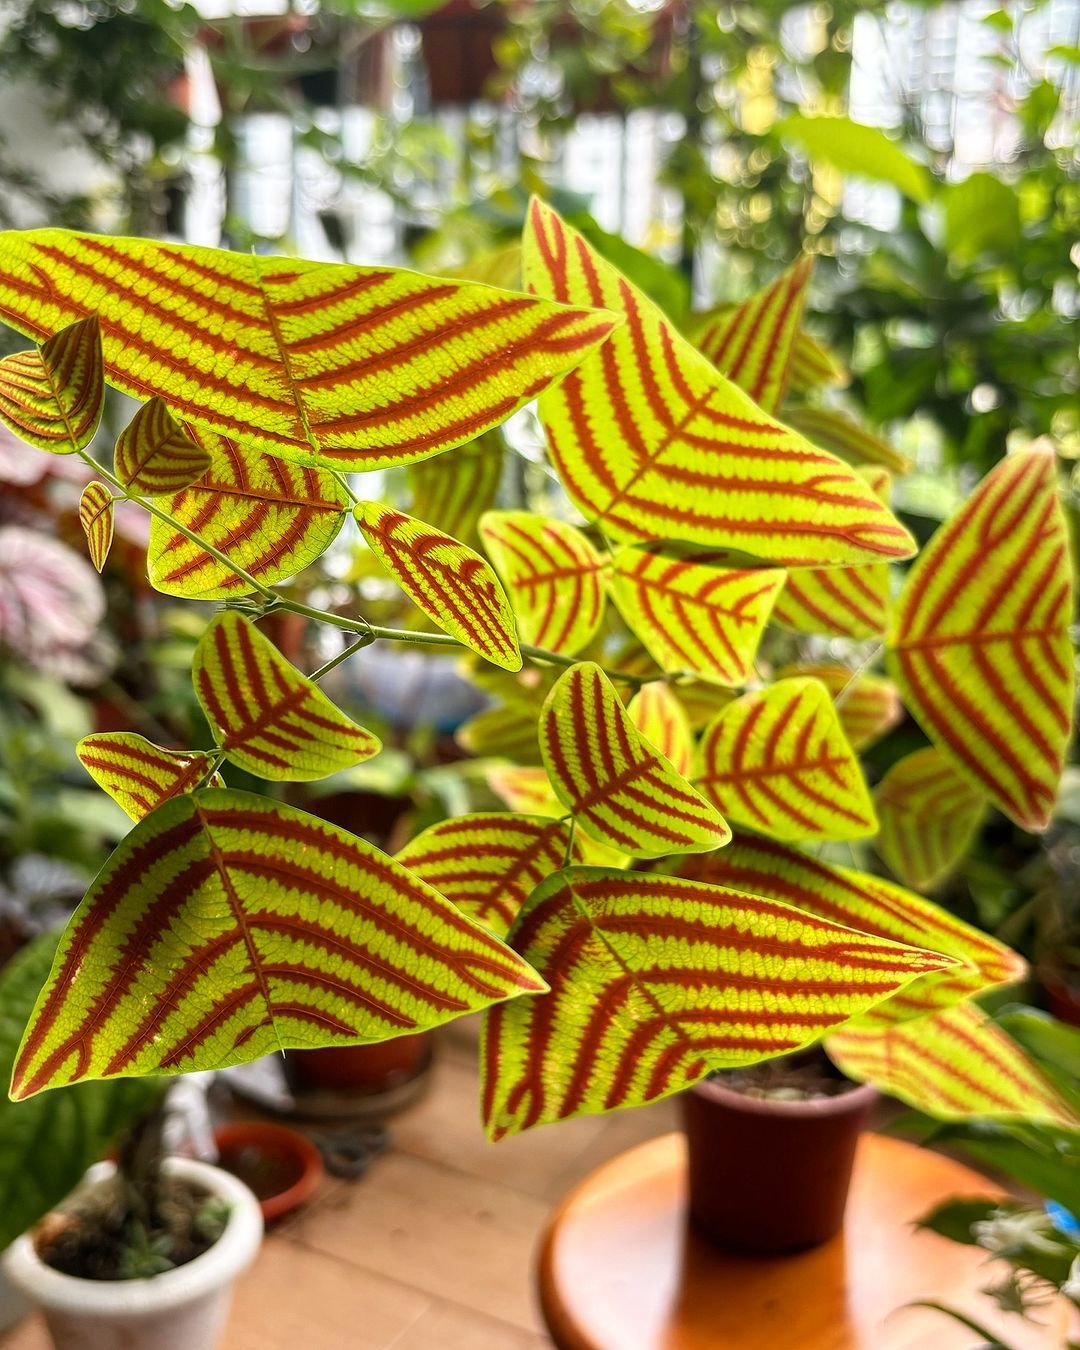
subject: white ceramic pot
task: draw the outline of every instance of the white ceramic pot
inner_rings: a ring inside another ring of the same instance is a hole
[[[31,1306],[24,1296],[8,1279],[0,1266],[0,1334],[14,1326],[31,1311]]]
[[[262,1238],[263,1220],[257,1199],[242,1182],[222,1170],[194,1160],[170,1157],[164,1164],[167,1173],[199,1184],[230,1207],[225,1230],[214,1246],[194,1260],[151,1278],[101,1282],[75,1277],[56,1271],[41,1261],[28,1234],[16,1239],[3,1258],[3,1268],[10,1281],[42,1309],[56,1350],[213,1350],[223,1329],[235,1279],[253,1262]],[[111,1162],[91,1167],[80,1189],[94,1187],[114,1172]]]

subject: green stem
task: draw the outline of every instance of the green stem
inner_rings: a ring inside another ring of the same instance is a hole
[[[375,639],[368,634],[363,634],[354,642],[346,647],[337,655],[326,662],[307,677],[316,683],[337,666],[345,661],[354,654],[372,643]]]

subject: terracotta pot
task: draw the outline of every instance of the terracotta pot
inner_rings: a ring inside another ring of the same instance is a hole
[[[434,1039],[429,1032],[401,1036],[375,1044],[288,1051],[285,1058],[287,1078],[294,1089],[302,1091],[327,1091],[372,1096],[393,1092],[418,1078],[429,1067]]]
[[[218,1166],[243,1181],[257,1198],[265,1221],[270,1223],[302,1205],[315,1191],[324,1173],[322,1157],[312,1141],[297,1131],[273,1122],[243,1121],[226,1125],[215,1131],[214,1137],[219,1151]]]
[[[487,81],[498,69],[492,48],[494,40],[507,24],[500,5],[492,3],[480,9],[467,0],[450,1],[420,22],[423,54],[428,73],[432,106],[465,104],[482,99]]]
[[[835,1095],[801,1100],[781,1100],[749,1097],[709,1078],[680,1096],[688,1148],[690,1216],[696,1230],[719,1247],[744,1254],[781,1254],[824,1243],[841,1230],[857,1140],[877,1095],[873,1088],[863,1085]]]

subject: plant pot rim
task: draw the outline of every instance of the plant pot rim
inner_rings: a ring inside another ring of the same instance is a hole
[[[317,1147],[306,1135],[286,1125],[269,1121],[234,1121],[214,1130],[214,1138],[220,1152],[228,1147],[246,1143],[277,1155],[286,1155],[297,1160],[302,1170],[295,1182],[275,1194],[257,1200],[266,1223],[275,1220],[303,1204],[315,1191],[324,1174],[323,1158]]]
[[[690,1087],[690,1092],[724,1107],[747,1115],[798,1118],[817,1118],[841,1115],[869,1108],[880,1095],[871,1084],[856,1084],[849,1090],[833,1095],[793,1100],[750,1096],[729,1087],[714,1079],[705,1078]]]
[[[74,1276],[52,1269],[37,1255],[31,1234],[23,1234],[12,1243],[3,1257],[2,1266],[12,1283],[44,1308],[95,1318],[118,1316],[128,1318],[183,1307],[199,1300],[230,1283],[252,1263],[263,1236],[263,1220],[258,1201],[248,1187],[230,1174],[209,1164],[181,1157],[168,1157],[163,1164],[165,1172],[200,1185],[231,1206],[225,1229],[213,1246],[192,1261],[152,1277],[111,1281],[95,1280]],[[115,1174],[115,1163],[103,1162],[90,1167],[75,1193],[92,1188]]]

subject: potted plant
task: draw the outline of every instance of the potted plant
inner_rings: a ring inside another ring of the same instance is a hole
[[[164,594],[225,602],[200,639],[191,673],[214,738],[210,750],[172,749],[123,732],[82,741],[81,761],[136,821],[75,912],[27,1026],[11,1085],[19,1101],[75,1081],[217,1068],[281,1049],[384,1041],[482,1008],[483,1115],[492,1138],[578,1114],[628,1107],[690,1088],[710,1074],[824,1043],[840,1069],[946,1116],[991,1114],[1077,1123],[1051,1082],[988,1022],[973,997],[1017,977],[1023,965],[1004,947],[900,885],[820,861],[797,844],[872,837],[878,815],[841,719],[855,701],[805,673],[760,683],[753,658],[777,597],[794,576],[803,594],[880,592],[882,568],[915,554],[914,541],[864,475],[775,420],[809,272],[801,263],[738,313],[725,377],[624,276],[547,207],[533,204],[523,244],[527,295],[406,273],[48,231],[0,234],[0,317],[40,344],[0,364],[0,415],[42,449],[88,455],[104,378],[147,401],[87,490],[84,522],[92,558],[105,565],[116,498],[136,500],[152,515],[148,576]],[[1071,718],[1070,569],[1050,456],[1013,455],[986,479],[910,571],[888,631],[890,674],[951,771],[1023,825],[1039,828],[1053,798]],[[409,642],[479,655],[513,714],[531,710],[541,762],[500,776],[531,808],[470,813],[424,830],[396,858],[280,800],[221,780],[311,781],[378,754],[378,739],[329,701],[318,682],[341,656],[305,676],[260,634],[259,621],[283,610],[344,631],[352,654],[379,640]],[[346,474],[451,452],[537,396],[555,469],[587,530],[521,511],[489,515],[481,532],[490,558],[386,503],[356,500]],[[377,560],[422,611],[424,624],[395,630],[361,617],[358,598],[326,610],[293,595],[287,580],[316,560],[351,518]],[[639,647],[624,658],[597,634],[614,613]]]

